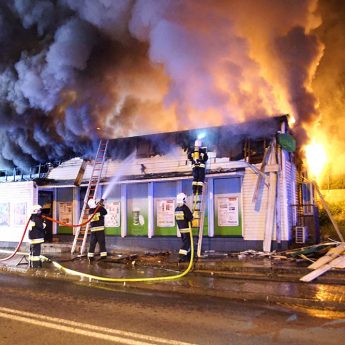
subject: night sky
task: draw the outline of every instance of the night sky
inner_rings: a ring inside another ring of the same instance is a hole
[[[31,166],[41,162],[86,155],[95,147],[100,136],[113,138],[227,124],[289,113],[296,120],[292,129],[302,147],[315,137],[324,144],[330,156],[335,156],[341,162],[345,162],[345,147],[342,131],[344,127],[345,65],[345,1],[325,0],[180,0],[1,0],[0,8],[0,169]],[[337,171],[345,169],[338,164]]]

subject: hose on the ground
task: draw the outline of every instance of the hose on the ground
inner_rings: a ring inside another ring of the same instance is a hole
[[[100,205],[98,205],[95,209],[95,210],[89,218],[84,222],[80,224],[75,224],[65,223],[47,216],[43,215],[42,214],[42,218],[57,223],[61,225],[72,227],[76,227],[83,226],[89,223],[93,218],[96,213],[100,207]],[[30,217],[29,217],[21,238],[17,246],[13,252],[9,256],[0,259],[0,262],[9,260],[10,259],[15,256],[23,242],[28,226],[30,221]]]
[[[194,257],[194,246],[193,241],[192,230],[190,226],[189,232],[191,243],[191,254],[189,264],[186,269],[186,270],[176,275],[159,277],[132,278],[113,278],[93,275],[81,272],[67,268],[55,261],[51,261],[55,267],[63,271],[68,274],[77,275],[83,277],[100,281],[111,282],[146,282],[167,281],[179,279],[188,274],[191,269],[193,265]]]
[[[194,257],[194,247],[193,240],[192,229],[193,228],[189,227],[189,231],[191,246],[191,254],[189,264],[186,269],[182,272],[176,275],[159,277],[132,278],[114,278],[98,276],[85,273],[70,269],[63,266],[57,262],[53,261],[46,257],[42,256],[45,259],[52,262],[55,267],[67,273],[67,274],[76,275],[83,277],[100,281],[113,282],[142,282],[167,281],[179,279],[188,274],[191,269],[193,265]],[[100,206],[99,205],[89,219],[85,222],[81,224],[75,225],[61,222],[47,216],[43,216],[43,218],[47,219],[66,226],[71,226],[73,227],[82,226],[90,222],[94,216]],[[14,252],[7,257],[0,260],[1,261],[5,261],[10,259],[16,254],[20,247],[22,243],[30,221],[30,217],[27,223],[21,239]]]

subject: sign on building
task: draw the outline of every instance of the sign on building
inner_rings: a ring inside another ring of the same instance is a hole
[[[18,182],[0,183],[0,242],[19,242],[25,229],[26,224],[31,213],[32,205],[37,204],[38,196],[36,185],[32,180],[28,182]],[[24,242],[28,242],[28,232],[24,238]]]
[[[175,200],[173,199],[158,199],[157,202],[157,226],[160,227],[175,227]]]

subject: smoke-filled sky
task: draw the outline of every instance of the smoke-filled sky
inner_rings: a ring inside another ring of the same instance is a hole
[[[344,32],[345,2],[340,0],[69,0],[1,0],[0,8],[0,168],[29,166],[41,162],[85,154],[96,141],[99,135],[111,138],[226,124],[290,113],[296,121],[294,131],[300,142],[308,142],[311,133],[327,140],[335,155],[345,151],[340,128],[344,122],[345,70],[344,58],[345,38]]]

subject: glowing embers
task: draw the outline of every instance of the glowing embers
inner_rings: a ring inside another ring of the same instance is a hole
[[[312,141],[312,142],[305,147],[306,156],[307,160],[308,171],[310,175],[310,177],[317,180],[321,178],[323,172],[325,167],[328,160],[324,145],[320,143],[315,140]]]

